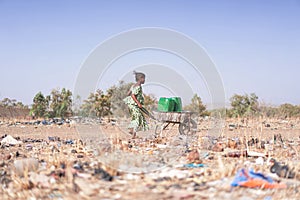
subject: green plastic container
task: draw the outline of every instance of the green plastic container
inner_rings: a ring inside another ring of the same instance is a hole
[[[172,97],[170,98],[162,97],[159,99],[158,106],[158,111],[165,112],[181,112],[182,110],[182,102],[180,97]]]
[[[175,103],[176,102],[172,99],[164,97],[162,97],[159,99],[158,106],[158,111],[165,112],[170,112],[174,111]]]
[[[174,101],[175,107],[174,105],[174,110],[173,111],[177,112],[181,112],[182,110],[182,102],[180,97],[171,97],[173,98],[169,98]]]

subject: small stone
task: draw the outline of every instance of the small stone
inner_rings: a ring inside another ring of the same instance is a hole
[[[77,153],[77,152],[74,148],[73,150],[72,148],[71,153]]]

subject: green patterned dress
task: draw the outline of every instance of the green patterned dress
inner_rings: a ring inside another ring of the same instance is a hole
[[[131,117],[131,121],[129,127],[128,125],[129,130],[132,127],[135,132],[140,131],[144,131],[149,130],[149,128],[146,120],[142,112],[135,101],[133,99],[130,95],[123,100],[127,105],[128,105]],[[139,102],[143,105],[144,103],[144,99],[143,95],[142,88],[141,86],[132,86],[131,89],[131,94],[134,94]]]

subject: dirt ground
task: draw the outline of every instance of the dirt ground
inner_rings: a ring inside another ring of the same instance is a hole
[[[179,134],[177,125],[169,127],[155,136],[153,126],[149,132],[138,133],[138,138],[132,140],[123,125],[64,125],[60,126],[52,125],[9,125],[4,123],[0,127],[0,137],[4,138],[9,134],[22,143],[14,145],[1,144],[0,181],[2,185],[0,192],[1,199],[231,199],[300,199],[300,167],[299,163],[300,139],[300,124],[299,119],[288,120],[276,119],[255,119],[251,120],[227,120],[220,130],[211,130],[210,120],[203,120],[199,122],[197,130],[187,136]],[[243,168],[251,168],[266,175],[272,175],[273,179],[286,185],[286,189],[271,189],[236,187],[232,187],[231,183],[237,171]],[[270,173],[270,167],[267,162],[271,157],[288,165],[295,175],[292,179],[277,177]],[[22,172],[16,166],[15,161],[33,158],[38,161],[38,167],[34,169],[30,167],[24,168]],[[194,150],[198,153],[194,163],[205,165],[200,167],[190,168],[184,165],[192,162],[190,156]],[[281,135],[282,140],[274,141],[274,135]],[[258,141],[251,145],[252,138]]]

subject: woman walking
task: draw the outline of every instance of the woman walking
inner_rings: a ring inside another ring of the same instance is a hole
[[[124,102],[128,105],[131,117],[131,121],[129,127],[128,125],[129,132],[133,137],[134,139],[136,136],[136,132],[140,130],[143,131],[149,130],[147,122],[141,110],[144,104],[144,99],[141,85],[145,83],[145,75],[144,73],[136,72],[134,71],[136,82],[130,89],[128,92],[127,96],[124,100]]]

